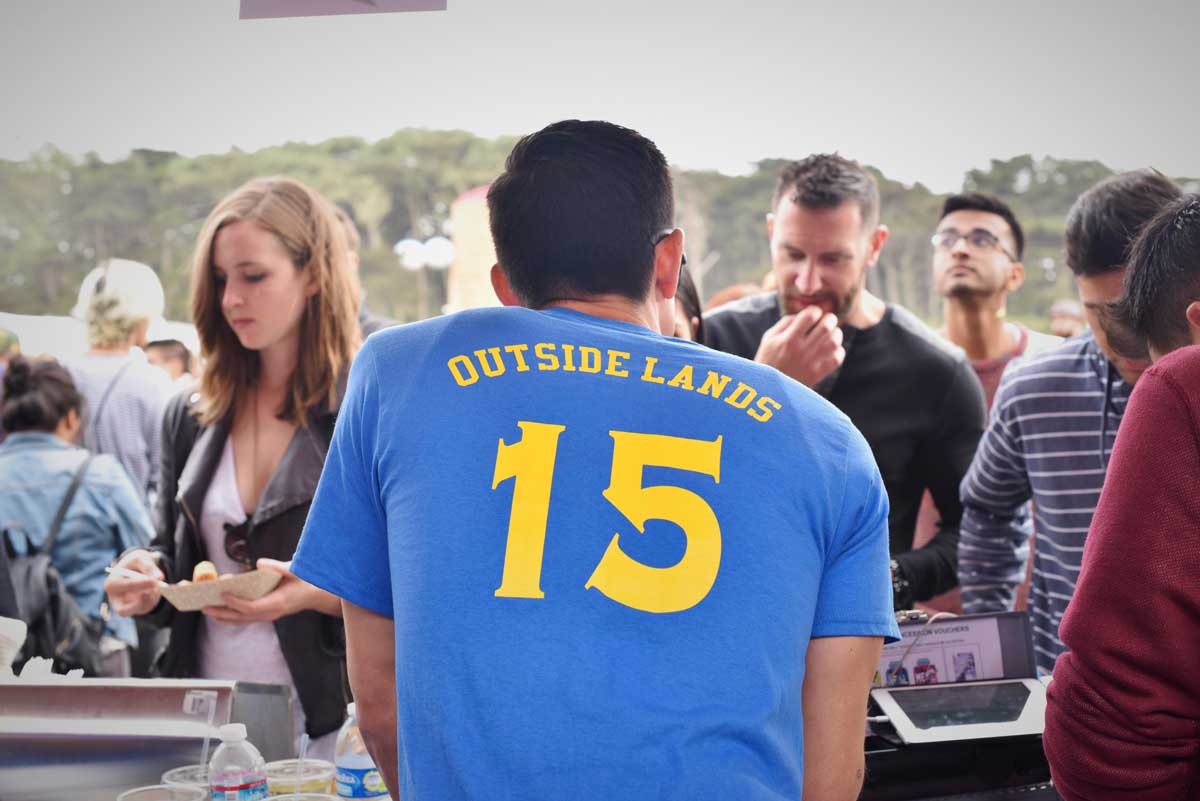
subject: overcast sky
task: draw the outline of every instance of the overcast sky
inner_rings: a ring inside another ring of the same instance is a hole
[[[486,136],[524,133],[565,117],[604,118],[633,127],[655,140],[675,165],[743,173],[757,159],[837,149],[906,182],[919,180],[939,191],[956,189],[967,169],[1022,153],[1098,159],[1118,169],[1154,165],[1174,175],[1200,176],[1200,93],[1195,56],[1200,35],[1200,1],[1157,0],[1111,5],[1073,0],[822,2],[746,0],[450,0],[446,12],[238,21],[238,0],[5,0],[0,25],[0,158],[23,158],[48,141],[76,155],[90,150],[118,159],[137,146],[191,154],[349,135],[375,140],[403,127],[461,128]]]

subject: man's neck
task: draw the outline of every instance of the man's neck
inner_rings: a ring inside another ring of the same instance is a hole
[[[89,351],[90,354],[95,355],[113,356],[116,355],[126,355],[132,350],[132,344],[127,344],[108,347],[92,346]]]
[[[649,329],[656,332],[660,330],[657,309],[649,302],[636,302],[624,297],[615,295],[600,295],[582,299],[560,299],[547,304],[544,308],[564,308],[604,319],[628,323]]]
[[[887,304],[864,288],[859,291],[858,297],[853,307],[843,320],[846,324],[859,329],[867,329],[879,323],[885,316]]]
[[[1009,354],[1018,346],[1011,329],[1006,322],[1006,310],[1003,298],[969,299],[955,298],[946,300],[944,304],[945,324],[941,332],[943,336],[963,349],[972,361],[992,360]]]

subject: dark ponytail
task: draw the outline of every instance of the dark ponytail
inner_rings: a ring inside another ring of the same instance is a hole
[[[0,424],[8,434],[26,431],[53,432],[70,410],[81,411],[82,399],[68,370],[53,360],[29,360],[19,354],[10,360],[4,375],[3,398],[0,402]]]

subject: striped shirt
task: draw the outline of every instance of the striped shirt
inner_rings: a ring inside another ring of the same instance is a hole
[[[1058,654],[1065,650],[1057,632],[1078,578],[1084,542],[1101,491],[1108,459],[1132,387],[1124,382],[1088,333],[1036,356],[1013,362],[1003,375],[985,433],[961,487],[964,509],[958,553],[964,612],[974,613],[1012,610],[1016,591],[1025,576],[1030,530],[1029,500],[1033,499],[1036,535],[1029,602],[1038,670],[1050,673]]]

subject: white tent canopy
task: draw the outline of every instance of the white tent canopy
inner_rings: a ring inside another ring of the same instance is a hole
[[[42,315],[28,315],[0,312],[0,328],[12,331],[20,339],[20,349],[23,354],[34,356],[49,355],[61,361],[79,356],[88,350],[85,324],[69,316]],[[194,326],[190,323],[159,319],[152,323],[148,332],[148,340],[173,339],[180,341],[195,354],[199,352],[199,342]]]

